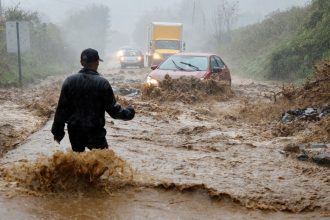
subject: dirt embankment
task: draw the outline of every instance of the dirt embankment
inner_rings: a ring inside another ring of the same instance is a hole
[[[316,108],[328,105],[330,104],[330,60],[327,60],[315,66],[315,71],[312,77],[300,86],[296,86],[292,85],[288,86],[283,86],[282,91],[278,92],[269,93],[269,97],[274,101],[269,103],[255,103],[252,101],[246,101],[240,112],[240,118],[243,120],[268,126],[271,124],[272,134],[276,137],[301,136],[304,143],[313,142],[330,142],[330,114],[326,115],[318,120],[296,120],[289,123],[282,123],[281,120],[282,115],[287,111],[291,109],[301,109],[309,107],[313,107]]]
[[[291,106],[295,106],[299,108],[316,107],[320,107],[330,105],[330,59],[315,66],[315,71],[313,77],[300,87],[296,88],[294,86],[288,87],[283,89],[283,100],[287,102],[292,102]],[[327,114],[319,120],[307,120],[305,121],[297,120],[287,124],[283,124],[275,126],[275,134],[281,136],[286,136],[298,134],[303,136],[306,143],[313,142],[330,142],[330,114]]]
[[[0,108],[3,113],[0,117],[0,157],[5,153],[27,138],[30,134],[37,130],[47,122],[49,118],[54,111],[56,106],[61,86],[61,80],[58,80],[50,78],[42,83],[41,84],[22,89],[13,88],[5,89],[0,89]]]
[[[308,80],[301,86],[299,87],[292,86],[284,88],[282,92],[284,98],[288,100],[296,103],[302,108],[312,106],[318,106],[323,105],[330,102],[330,60],[327,60],[315,66],[315,71],[312,77]]]

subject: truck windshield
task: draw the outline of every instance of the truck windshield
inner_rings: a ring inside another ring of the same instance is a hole
[[[155,42],[155,48],[158,49],[167,49],[180,50],[180,43],[179,41],[171,40],[159,40]]]

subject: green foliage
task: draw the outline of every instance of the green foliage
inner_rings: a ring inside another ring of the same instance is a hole
[[[31,51],[27,53],[22,53],[22,69],[23,83],[29,83],[41,78],[51,75],[62,73],[72,68],[73,58],[72,52],[66,46],[62,38],[58,27],[53,24],[42,23],[39,18],[38,13],[34,12],[25,11],[17,7],[15,7],[6,9],[5,16],[6,21],[28,21],[30,24]],[[1,55],[0,60],[0,86],[5,86],[18,85],[18,73],[17,54],[7,54],[5,34],[5,21],[1,21],[0,26],[0,51]]]
[[[17,6],[10,8],[6,9],[5,12],[5,17],[7,21],[27,21],[35,23],[40,23],[40,20],[37,12],[24,11],[23,9],[20,9],[18,5]]]
[[[308,18],[304,25],[304,27],[289,43],[281,45],[272,55],[271,60],[271,68],[270,77],[277,79],[288,79],[292,80],[306,78],[310,74],[315,63],[330,56],[330,1],[324,0],[317,0],[312,3]]]
[[[292,38],[302,26],[302,22],[305,18],[307,9],[295,7],[290,10],[283,12],[275,12],[269,15],[265,20],[260,23],[241,28],[231,32],[231,42],[224,45],[220,45],[219,49],[220,51],[220,55],[229,63],[232,68],[233,72],[243,75],[246,75],[258,78],[265,78],[269,75],[272,52],[284,42],[285,42]]]
[[[314,64],[321,60],[330,56],[330,1],[326,0],[314,0],[311,5],[303,8],[296,7],[284,12],[275,12],[269,16],[263,22],[236,30],[231,33],[231,43],[219,46],[220,53],[229,63],[232,68],[234,73],[260,78],[282,79],[294,81],[303,79],[309,76]]]

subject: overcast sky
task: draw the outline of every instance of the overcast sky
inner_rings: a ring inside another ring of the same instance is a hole
[[[133,29],[136,21],[143,12],[152,9],[156,7],[161,8],[176,7],[182,0],[2,0],[2,3],[5,7],[19,4],[24,8],[31,10],[36,10],[49,21],[57,23],[64,19],[72,10],[78,10],[92,3],[108,5],[111,11],[112,29],[123,32],[130,33]],[[239,0],[239,8],[240,12],[256,13],[264,15],[278,9],[282,10],[295,5],[300,6],[304,5],[311,0]],[[199,1],[203,4],[207,4],[208,0],[191,0],[192,4],[195,1]],[[235,0],[227,0],[230,1],[237,1]]]

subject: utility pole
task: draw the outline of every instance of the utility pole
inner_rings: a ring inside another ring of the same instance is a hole
[[[2,2],[2,0],[0,0],[0,18],[4,17],[3,16]]]
[[[194,0],[193,6],[192,17],[192,26],[194,26],[195,20],[196,6],[196,1]]]

